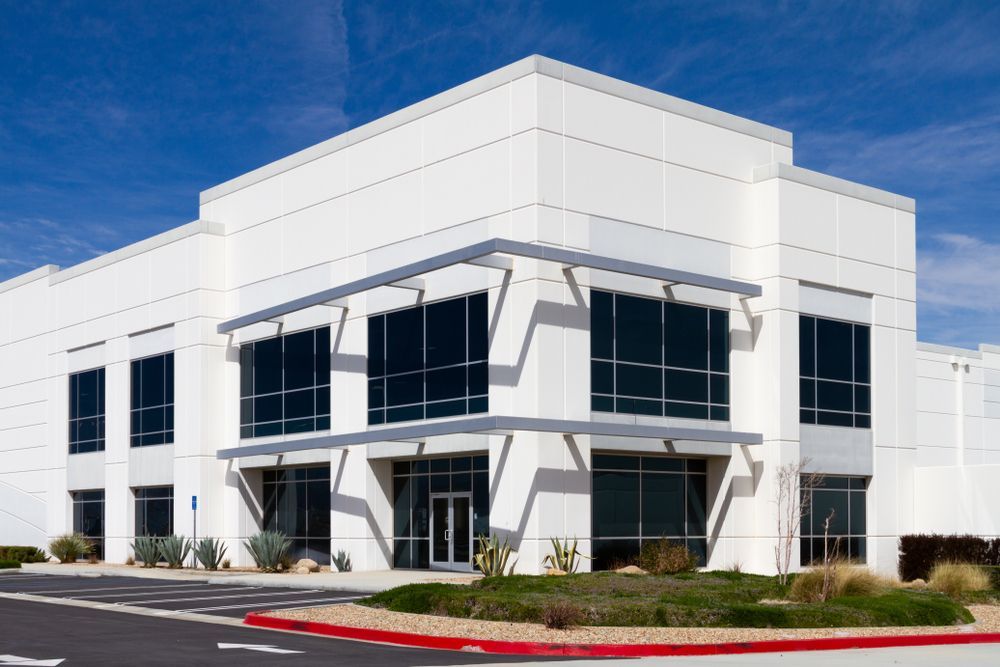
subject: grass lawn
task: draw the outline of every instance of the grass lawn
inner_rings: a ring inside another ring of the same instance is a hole
[[[877,626],[948,625],[971,622],[973,618],[967,609],[941,594],[899,588],[871,597],[842,597],[825,603],[761,604],[761,600],[785,600],[789,587],[778,585],[777,578],[728,572],[706,572],[663,576],[590,573],[558,577],[530,576],[492,577],[467,585],[433,583],[407,585],[361,600],[359,604],[402,612],[487,620],[541,623],[545,607],[558,602],[573,604],[583,613],[583,625],[620,626],[802,628]]]

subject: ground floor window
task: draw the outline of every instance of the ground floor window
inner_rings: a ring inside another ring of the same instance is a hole
[[[806,511],[803,515],[800,532],[801,560],[802,565],[822,561],[824,554],[824,521],[832,515],[829,532],[828,550],[836,550],[837,556],[860,562],[866,562],[866,477],[825,476],[809,485],[807,476],[801,479],[802,504]]]
[[[489,534],[489,488],[488,455],[460,457],[393,462],[393,493],[394,523],[393,566],[397,568],[425,568],[436,567],[466,569],[471,568],[475,536]]]
[[[98,559],[104,559],[105,513],[105,490],[76,491],[71,493],[73,505],[73,531],[84,535],[90,539],[94,547],[94,553]]]
[[[707,530],[706,521],[707,499],[706,460],[614,454],[594,454],[592,470],[592,529],[594,569],[607,569],[635,562],[644,542],[665,538],[683,544],[698,557],[699,566],[707,561]]]
[[[152,536],[161,537],[173,534],[173,486],[164,486],[160,487],[135,488],[135,536]]]
[[[293,561],[303,558],[310,558],[323,565],[330,565],[330,465],[301,468],[271,469],[263,471],[263,529],[283,532],[293,542],[289,554]]]

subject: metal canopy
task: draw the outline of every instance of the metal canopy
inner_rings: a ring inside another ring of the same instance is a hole
[[[500,238],[493,238],[488,240],[392,269],[222,322],[217,327],[218,333],[228,333],[244,327],[311,307],[329,303],[356,294],[416,277],[426,273],[461,263],[469,263],[510,270],[504,262],[480,261],[496,254],[509,255],[558,263],[568,267],[581,267],[653,279],[670,283],[679,283],[751,297],[760,296],[762,292],[760,286],[750,283],[569,250]]]
[[[437,436],[476,433],[508,433],[520,431],[641,438],[669,441],[686,441],[758,445],[762,443],[762,434],[754,433],[696,428],[523,417],[496,415],[488,415],[428,423],[416,423],[395,427],[382,427],[358,432],[329,435],[224,449],[217,452],[217,458],[225,460],[249,456],[286,454],[291,452],[344,447],[354,445],[393,441],[414,442]]]

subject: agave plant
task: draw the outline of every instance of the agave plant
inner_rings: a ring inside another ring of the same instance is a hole
[[[591,559],[592,557],[581,553],[577,550],[578,544],[578,539],[574,538],[573,546],[569,546],[568,539],[564,539],[562,543],[556,538],[550,538],[554,549],[554,553],[547,555],[542,562],[543,565],[548,564],[553,568],[568,573],[572,573],[576,571],[580,563],[579,559]]]
[[[87,537],[80,533],[69,533],[52,539],[49,544],[49,552],[62,563],[73,563],[81,556],[90,554],[93,550],[93,544]]]
[[[226,546],[219,540],[214,538],[206,538],[199,541],[193,548],[194,554],[197,559],[206,570],[214,571],[218,569],[224,558],[226,550]]]
[[[343,550],[339,550],[333,558],[333,563],[338,572],[350,572],[352,569],[352,562],[349,554]]]
[[[137,536],[132,546],[134,552],[137,558],[142,561],[144,568],[154,568],[160,557],[160,547],[158,538],[143,536]]]
[[[279,565],[286,556],[288,551],[291,546],[291,542],[284,533],[276,531],[263,531],[245,540],[244,544],[258,568],[265,572],[272,572],[277,571]]]
[[[512,575],[517,564],[517,560],[507,569],[507,563],[513,551],[506,536],[502,544],[495,534],[487,540],[482,534],[477,537],[477,551],[474,557],[475,566],[487,577],[496,576]]]
[[[181,568],[192,548],[192,541],[183,536],[171,535],[161,539],[159,544],[160,550],[160,554],[167,564],[169,568]]]

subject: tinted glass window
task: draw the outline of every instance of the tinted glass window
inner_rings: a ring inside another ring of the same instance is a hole
[[[240,437],[246,438],[324,430],[329,428],[330,412],[330,330],[328,326],[244,344],[240,352],[241,372]]]
[[[173,487],[168,485],[163,487],[147,487],[135,489],[135,536],[168,536],[174,533],[173,520]]]
[[[105,368],[100,368],[84,372],[71,374],[69,378],[69,408],[68,441],[70,454],[100,451],[105,450]]]
[[[73,504],[73,530],[84,535],[89,538],[94,548],[94,552],[98,559],[103,559],[104,551],[105,523],[105,491],[101,490],[79,491],[71,493]]]
[[[321,564],[330,564],[330,496],[331,492],[330,469],[329,465],[304,468],[264,471],[263,488],[263,524],[266,530],[276,530],[284,533],[293,542],[289,554],[293,562],[303,558],[310,558]]]
[[[697,556],[702,564],[707,561],[707,488],[704,461],[663,457],[608,454],[594,454],[592,473],[592,528],[595,569],[607,569],[634,562],[643,542],[664,538],[684,545]]]
[[[483,412],[487,410],[488,380],[488,318],[486,294],[481,293],[368,318],[368,360],[369,396],[368,424],[379,424]]]
[[[801,315],[799,319],[800,367],[800,423],[870,428],[870,330],[868,326]]]
[[[592,410],[600,411],[700,419],[729,420],[729,315],[727,311],[591,290]]]
[[[130,443],[134,447],[174,443],[174,352],[131,361],[131,398]]]
[[[805,565],[821,561],[824,555],[824,523],[830,519],[829,538],[826,543],[827,550],[839,557],[862,563],[866,560],[866,479],[861,477],[842,477],[828,476],[819,480],[814,480],[811,487],[809,477],[801,477],[801,490],[804,511],[800,527],[801,563]]]

